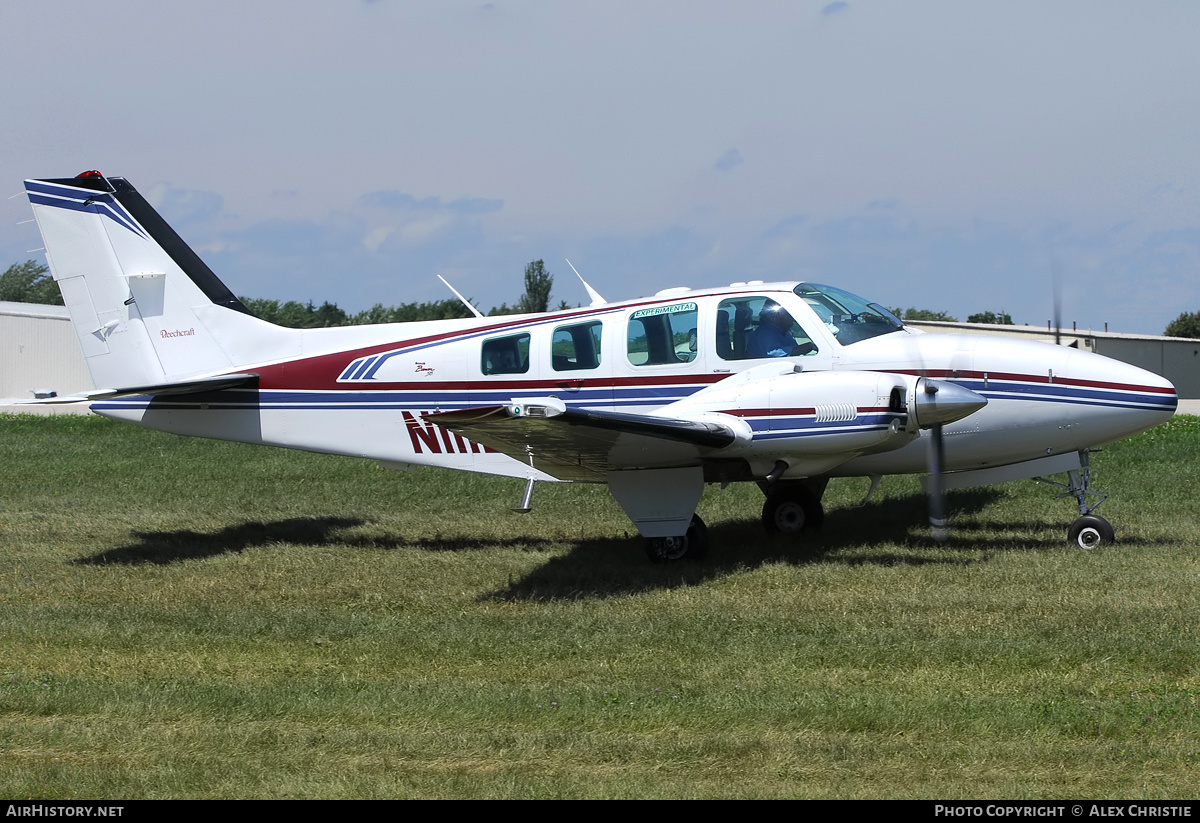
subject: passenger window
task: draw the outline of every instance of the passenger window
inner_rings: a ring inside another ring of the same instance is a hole
[[[698,310],[696,302],[688,302],[639,310],[630,315],[627,333],[627,350],[630,363],[637,366],[687,363],[695,359],[697,354],[697,338],[696,334]]]
[[[803,329],[779,303],[764,296],[732,298],[721,302],[717,308],[715,342],[718,355],[725,360],[735,360],[815,354],[819,349]]]
[[[529,358],[530,334],[523,334],[487,339],[482,344],[481,369],[484,375],[503,374],[522,374],[529,371]]]
[[[584,370],[597,368],[600,364],[602,322],[593,322],[557,327],[554,331],[552,342],[552,366],[555,371]]]

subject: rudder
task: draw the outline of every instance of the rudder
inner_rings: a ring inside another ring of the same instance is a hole
[[[299,336],[251,316],[243,305],[132,186],[122,178],[107,179],[95,171],[74,178],[25,181],[26,190],[44,240],[49,267],[62,292],[93,380],[98,388],[153,384],[225,371],[245,365],[238,353],[246,350],[239,338],[253,338],[258,352],[279,357],[294,352]]]

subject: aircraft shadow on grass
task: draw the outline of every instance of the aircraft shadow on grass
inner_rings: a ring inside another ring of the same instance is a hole
[[[949,540],[940,545],[930,538],[922,495],[890,498],[853,508],[837,509],[827,513],[822,531],[797,538],[765,534],[758,519],[729,521],[709,527],[712,549],[707,560],[648,566],[642,556],[642,540],[635,536],[576,540],[566,554],[555,556],[519,579],[510,579],[504,587],[480,595],[480,601],[530,601],[606,598],[693,585],[773,563],[897,566],[968,565],[989,560],[992,551],[1040,551],[1061,549],[1061,523],[1044,520],[1026,521],[977,520],[972,517],[1004,497],[1000,490],[984,488],[951,492],[947,498],[951,524]],[[81,565],[164,565],[219,556],[277,544],[394,550],[407,549],[436,552],[474,551],[511,548],[540,551],[561,545],[564,541],[538,537],[495,538],[462,536],[416,538],[347,534],[343,531],[371,523],[368,518],[316,516],[264,522],[247,522],[210,532],[191,530],[131,532],[137,541],[72,561]],[[898,546],[899,551],[879,551],[876,547],[886,544]],[[1126,538],[1121,545],[1150,542]]]
[[[372,520],[365,518],[330,517],[304,517],[266,522],[247,522],[210,532],[191,530],[163,531],[132,531],[131,535],[139,541],[73,560],[78,565],[163,565],[239,553],[245,550],[279,544],[302,546],[340,546],[350,548],[398,549],[411,548],[432,551],[462,551],[513,547],[544,548],[559,542],[544,538],[483,539],[472,537],[438,537],[407,540],[401,537],[361,536],[338,534],[343,530],[368,524]]]
[[[568,554],[554,557],[518,580],[481,596],[479,600],[538,601],[557,599],[597,599],[690,586],[773,563],[893,566],[966,565],[989,561],[996,551],[1062,551],[1062,522],[1042,519],[1002,521],[993,518],[983,521],[972,517],[1005,497],[1004,492],[990,487],[949,492],[947,500],[950,520],[949,538],[941,545],[932,539],[925,515],[925,497],[918,494],[882,500],[859,507],[835,510],[827,513],[822,531],[797,538],[765,534],[758,520],[729,521],[709,527],[711,550],[704,562],[687,562],[647,567],[642,559],[640,538],[580,540]],[[1119,547],[1152,542],[1134,538],[1120,541]],[[878,549],[888,544],[898,547],[892,551]]]
[[[166,531],[131,531],[132,536],[139,542],[107,550],[72,562],[81,565],[138,565],[145,564],[166,565],[186,561],[239,553],[248,549],[280,543],[314,546],[328,544],[337,530],[360,525],[365,521],[358,518],[330,517],[307,517],[268,522],[248,522],[211,532],[188,530]]]

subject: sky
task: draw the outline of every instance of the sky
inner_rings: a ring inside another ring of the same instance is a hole
[[[130,180],[237,295],[336,304],[347,310],[451,297],[439,274],[485,310],[520,298],[525,264],[539,258],[555,276],[554,301],[589,302],[566,259],[608,300],[630,299],[675,286],[708,287],[749,280],[811,280],[847,289],[888,306],[945,311],[961,319],[980,311],[1008,312],[1018,324],[1045,325],[1053,315],[1054,283],[1061,283],[1063,321],[1085,328],[1156,334],[1183,311],[1200,311],[1200,3],[1081,0],[846,0],[842,1],[576,0],[557,2],[428,0],[207,0],[195,3],[8,0],[0,13],[4,121],[0,164],[0,266],[40,257],[41,240],[21,191],[23,178],[72,176],[89,168]]]

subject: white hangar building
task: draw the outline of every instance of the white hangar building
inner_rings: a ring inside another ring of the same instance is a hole
[[[63,395],[94,389],[66,308],[61,306],[0,301],[0,402],[12,400],[29,400],[34,398],[33,390],[49,389]]]

